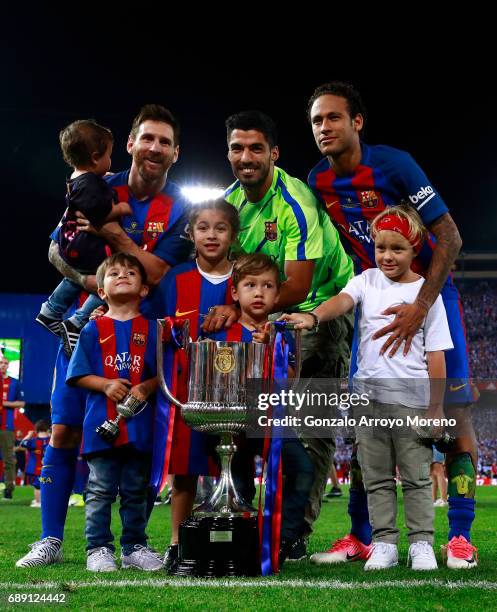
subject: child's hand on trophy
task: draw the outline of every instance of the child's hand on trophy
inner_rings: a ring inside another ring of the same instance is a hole
[[[255,330],[253,331],[252,338],[253,342],[260,343],[269,343],[270,335],[269,337],[270,323],[268,322],[259,326],[254,323]]]
[[[129,393],[129,388],[132,384],[129,380],[125,379],[108,379],[104,386],[103,390],[106,396],[113,401],[117,402],[122,400]]]
[[[140,401],[145,401],[152,394],[157,390],[158,384],[158,380],[156,376],[154,378],[144,381],[132,387],[129,392],[130,394]]]

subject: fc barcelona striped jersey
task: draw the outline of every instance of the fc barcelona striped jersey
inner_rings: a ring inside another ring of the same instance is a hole
[[[106,181],[115,189],[119,202],[129,202],[134,215],[124,217],[122,221],[123,229],[137,245],[159,257],[172,266],[176,265],[187,258],[191,252],[193,246],[186,233],[189,206],[183,197],[179,186],[168,180],[162,191],[153,197],[138,201],[128,189],[129,170],[105,177]]]
[[[311,171],[308,178],[308,184],[321,201],[330,217],[338,229],[348,251],[354,255],[357,274],[376,265],[374,255],[374,244],[369,231],[369,224],[374,217],[387,207],[404,203],[410,204],[417,210],[426,226],[448,212],[448,208],[422,170],[408,153],[388,146],[380,145],[372,146],[361,143],[362,159],[351,175],[337,176],[331,167],[327,158],[322,159]],[[413,264],[413,270],[421,274],[426,271],[430,263],[435,243],[434,237],[430,235]]]
[[[50,436],[44,437],[38,437],[22,441],[21,446],[28,450],[28,457],[26,465],[26,474],[30,475],[39,476],[41,473],[43,456],[50,440]]]
[[[296,306],[299,310],[306,311],[311,310],[325,300],[339,292],[353,275],[352,262],[343,249],[336,230],[320,209],[319,203],[306,185],[298,179],[292,177],[279,168],[275,167],[272,185],[261,201],[255,203],[249,202],[239,180],[226,190],[225,199],[238,209],[240,217],[239,250],[246,253],[255,253],[260,252],[270,256],[279,265],[282,281],[285,277],[284,272],[285,261],[294,261],[317,260],[309,294],[304,302]]]
[[[154,303],[156,312],[160,311],[158,316],[169,316],[190,321],[190,336],[194,342],[200,334],[203,321],[208,312],[209,308],[213,306],[233,303],[231,292],[231,278],[217,284],[212,283],[199,272],[196,260],[192,260],[178,265],[168,272],[156,290],[156,299]],[[162,306],[158,306],[159,301]]]
[[[14,431],[14,425],[15,409],[1,406],[4,401],[24,401],[24,395],[18,379],[7,376],[3,378],[3,397],[2,395],[3,402],[0,402],[0,430]]]
[[[118,321],[104,316],[87,324],[82,331],[69,365],[66,382],[71,385],[78,376],[94,375],[111,379],[123,378],[130,380],[133,386],[156,375],[156,323],[139,316],[127,321]],[[83,429],[83,454],[87,454],[113,448],[97,434],[95,429],[107,419],[114,419],[117,415],[116,404],[101,393],[88,391]],[[119,436],[114,446],[130,444],[142,452],[152,452],[152,408],[150,404],[138,416],[119,422]],[[148,401],[153,402],[153,397]]]

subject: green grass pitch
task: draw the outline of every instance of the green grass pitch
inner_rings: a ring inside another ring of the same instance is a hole
[[[164,572],[147,573],[131,570],[96,575],[86,571],[84,547],[84,509],[69,508],[64,541],[64,563],[42,568],[21,570],[14,567],[15,561],[27,552],[29,543],[39,539],[41,510],[28,507],[32,497],[32,488],[16,488],[14,502],[0,502],[0,610],[65,607],[76,610],[110,609],[121,610],[161,609],[166,610],[329,610],[335,607],[346,610],[495,610],[497,606],[497,487],[481,487],[477,488],[477,515],[473,530],[473,540],[479,549],[479,567],[473,570],[450,571],[442,565],[438,547],[446,540],[447,529],[446,508],[436,508],[436,550],[440,568],[432,572],[414,572],[406,567],[407,543],[403,526],[400,546],[400,567],[380,572],[363,572],[363,561],[327,567],[313,565],[306,561],[286,565],[278,576],[262,579],[193,582],[167,577]],[[310,541],[309,552],[325,550],[331,541],[346,534],[349,529],[347,510],[348,494],[344,486],[344,496],[323,504],[322,514]],[[149,526],[150,545],[158,550],[164,550],[169,540],[170,520],[170,506],[157,506],[154,511]],[[9,603],[9,594],[48,594],[65,593],[65,603]],[[119,534],[119,518],[116,506],[113,521],[114,533]],[[403,505],[399,494],[399,525],[403,525]]]

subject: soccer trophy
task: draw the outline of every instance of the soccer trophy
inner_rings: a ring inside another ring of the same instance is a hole
[[[129,419],[135,416],[144,410],[147,405],[147,401],[142,401],[138,399],[129,392],[121,401],[116,404],[117,414],[116,418],[111,420],[107,420],[96,428],[96,433],[101,436],[104,440],[110,444],[114,444],[119,435],[119,422],[122,418]]]
[[[158,320],[158,374],[161,388],[168,400],[181,409],[182,416],[187,425],[196,431],[218,435],[221,440],[216,449],[221,461],[221,475],[211,496],[194,509],[192,515],[181,524],[179,535],[179,562],[175,574],[185,576],[253,576],[260,575],[259,535],[256,509],[246,502],[235,489],[231,472],[231,461],[237,448],[233,441],[233,435],[244,432],[257,414],[257,405],[249,400],[248,383],[252,378],[265,387],[269,384],[275,333],[271,333],[270,344],[238,342],[212,341],[184,342],[188,366],[188,401],[182,404],[170,391],[165,379],[163,366],[164,361],[163,331],[166,320]]]

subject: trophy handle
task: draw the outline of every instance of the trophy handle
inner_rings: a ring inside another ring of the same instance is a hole
[[[292,388],[299,381],[302,362],[301,339],[301,329],[296,329],[293,323],[286,322],[285,329],[288,330],[293,331],[295,343],[295,376],[292,380]],[[272,360],[274,352],[274,347],[276,335],[276,328],[273,321],[271,321],[270,330],[270,355]]]
[[[160,387],[167,399],[180,409],[184,409],[185,407],[171,392],[168,387],[165,379],[163,365],[164,365],[163,346],[164,343],[162,339],[163,335],[163,331],[166,325],[166,320],[162,319],[157,319],[157,373]],[[183,349],[187,350],[188,346],[189,328],[189,321],[185,321],[183,331],[184,331],[183,338]]]

